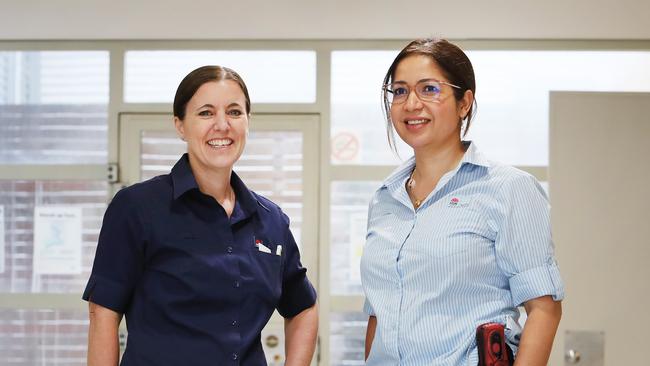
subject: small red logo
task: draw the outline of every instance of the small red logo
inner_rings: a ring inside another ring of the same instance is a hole
[[[457,205],[459,203],[459,199],[455,197],[450,200],[450,205]]]

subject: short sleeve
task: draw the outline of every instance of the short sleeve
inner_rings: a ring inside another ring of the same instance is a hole
[[[280,314],[286,318],[290,318],[309,308],[315,304],[317,296],[314,288],[306,276],[307,269],[303,267],[301,263],[299,250],[294,238],[288,226],[289,219],[282,213],[287,223],[287,233],[284,247],[286,255],[284,264],[282,284],[282,294],[277,309]]]
[[[497,262],[503,273],[508,277],[512,296],[513,306],[518,306],[527,301],[542,296],[551,295],[556,302],[564,298],[564,289],[555,257],[550,224],[550,208],[545,193],[535,178],[527,174],[520,173],[503,184],[499,197],[501,207],[495,244]]]
[[[120,313],[125,312],[131,299],[133,291],[142,273],[143,261],[144,226],[138,211],[135,200],[129,199],[127,188],[117,193],[109,205],[104,216],[99,238],[91,275],[84,292],[82,298]]]

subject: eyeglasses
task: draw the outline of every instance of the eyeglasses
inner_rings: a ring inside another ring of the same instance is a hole
[[[442,89],[442,85],[447,85],[454,88],[461,89],[459,86],[446,82],[435,79],[424,79],[416,83],[415,88],[415,92],[418,98],[422,101],[430,101],[439,102]],[[384,97],[388,102],[390,104],[402,104],[407,100],[411,90],[408,84],[404,82],[394,82],[394,83],[383,85]]]

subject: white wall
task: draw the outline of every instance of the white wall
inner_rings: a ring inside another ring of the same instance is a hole
[[[0,40],[55,39],[404,39],[434,35],[457,39],[650,39],[650,0],[485,0],[448,1],[422,0],[228,0],[25,0],[0,0]]]

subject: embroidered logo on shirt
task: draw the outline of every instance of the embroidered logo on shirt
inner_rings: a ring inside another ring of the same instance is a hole
[[[449,202],[448,205],[448,207],[465,207],[469,205],[469,202],[468,202],[457,197],[452,197]]]

